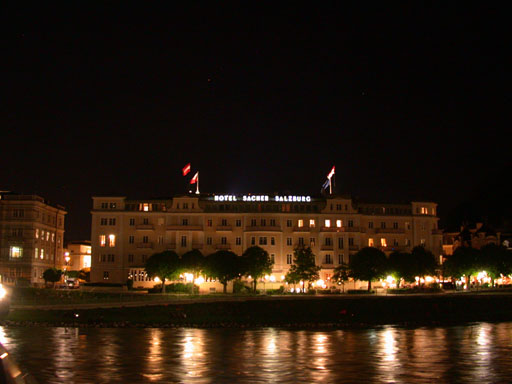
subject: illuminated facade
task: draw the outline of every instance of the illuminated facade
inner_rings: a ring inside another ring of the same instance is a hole
[[[68,243],[66,249],[64,249],[64,253],[62,270],[74,271],[78,271],[83,269],[88,270],[91,266],[91,241],[73,241]]]
[[[62,206],[48,204],[41,196],[31,195],[3,194],[0,198],[0,274],[4,282],[14,283],[23,280],[33,285],[43,284],[42,274],[47,269],[53,267],[60,268],[63,261],[63,243],[65,216],[66,212]]]
[[[144,261],[152,254],[166,250],[176,251],[180,255],[192,249],[199,249],[205,256],[221,249],[231,250],[240,256],[249,246],[257,245],[265,249],[273,259],[275,264],[269,282],[276,281],[268,287],[278,287],[293,262],[293,251],[296,246],[302,244],[310,246],[316,256],[316,264],[321,266],[320,277],[328,286],[335,267],[342,263],[348,263],[351,256],[365,246],[375,246],[387,253],[397,250],[410,250],[417,245],[423,245],[437,256],[442,254],[442,233],[437,226],[437,204],[430,202],[413,202],[409,204],[365,204],[353,202],[350,198],[339,196],[313,198],[308,196],[228,195],[184,195],[167,199],[151,200],[131,200],[124,197],[93,197],[92,224],[92,259],[91,282],[125,283],[129,276],[134,277],[134,285],[152,285],[143,274]]]

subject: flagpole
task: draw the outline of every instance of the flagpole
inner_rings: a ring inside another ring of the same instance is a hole
[[[199,172],[197,172],[197,176],[196,189],[196,194],[197,194],[201,193],[199,191]]]
[[[332,185],[331,178],[329,178],[329,187],[330,193],[328,194],[332,195]]]

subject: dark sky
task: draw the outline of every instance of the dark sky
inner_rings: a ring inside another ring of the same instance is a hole
[[[504,185],[510,177],[510,83],[508,77],[511,32],[505,9],[485,3],[412,3],[393,6],[349,5],[339,2],[304,8],[292,2],[254,2],[252,7],[215,2],[176,7],[156,8],[141,2],[137,7],[111,1],[95,8],[85,1],[75,8],[13,8],[3,5],[0,20],[6,31],[1,35],[2,57],[1,149],[0,190],[36,193],[68,208],[67,239],[89,238],[92,195],[165,196],[185,191],[181,168],[190,161],[194,170],[200,170],[201,192],[238,193],[288,191],[298,194],[317,194],[331,167],[336,164],[337,191],[372,201],[434,200],[440,204],[439,211],[444,221],[464,204],[492,210],[509,198]]]

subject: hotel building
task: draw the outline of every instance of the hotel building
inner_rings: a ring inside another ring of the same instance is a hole
[[[61,268],[63,261],[63,247],[64,223],[66,212],[62,206],[50,204],[41,197],[36,195],[0,194],[0,275],[2,281],[14,283],[24,281],[33,285],[40,285],[44,283],[42,275],[45,270],[52,267]]]
[[[221,250],[230,250],[240,256],[249,246],[258,245],[267,251],[275,263],[270,280],[278,287],[293,262],[293,251],[296,246],[303,244],[311,247],[316,257],[316,263],[321,267],[320,276],[329,286],[334,269],[341,263],[348,263],[352,255],[365,246],[378,247],[388,254],[396,250],[410,251],[415,245],[423,245],[438,257],[442,254],[442,231],[438,230],[437,204],[430,202],[413,202],[409,204],[371,204],[355,202],[349,197],[331,195],[326,197],[250,195],[241,196],[227,195],[195,195],[191,194],[164,199],[131,200],[125,197],[93,197],[92,222],[92,244],[91,282],[125,283],[128,277],[134,278],[134,286],[151,286],[144,272],[144,264],[148,257],[157,252],[171,249],[180,255],[192,249],[198,249],[205,255]]]

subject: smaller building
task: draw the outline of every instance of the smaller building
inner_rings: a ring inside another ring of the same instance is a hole
[[[466,225],[461,226],[460,231],[444,232],[443,235],[443,252],[444,256],[450,256],[459,246],[471,247],[479,249],[488,244],[493,244],[497,245],[501,244],[501,233],[495,231],[487,225],[482,223],[476,223],[474,226]]]
[[[82,241],[73,241],[69,242],[64,250],[64,254],[62,270],[71,271],[79,271],[81,270],[90,271],[91,263],[91,242],[86,240]]]

